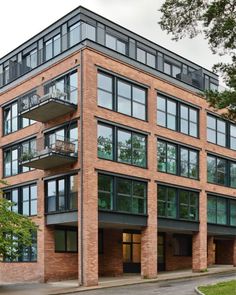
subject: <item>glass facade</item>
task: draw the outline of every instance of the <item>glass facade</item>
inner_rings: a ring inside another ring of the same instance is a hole
[[[146,120],[146,90],[143,88],[128,81],[126,81],[117,77],[109,75],[105,73],[99,72],[98,75],[98,87],[97,91],[98,99],[98,105],[102,107],[110,109],[129,116],[137,118],[142,120]]]
[[[198,221],[198,212],[199,202],[198,193],[196,192],[166,186],[158,185],[158,192],[157,196],[158,202],[158,217],[162,217],[169,218],[186,220],[193,221]]]
[[[105,159],[113,160],[119,162],[123,163],[130,164],[141,167],[146,167],[147,159],[146,161],[147,153],[147,136],[131,131],[121,128],[104,124],[99,122],[98,126],[97,145],[98,153],[98,157]]]
[[[195,137],[198,137],[199,122],[198,121],[198,110],[194,108],[160,94],[157,94],[157,124],[164,127]]]
[[[35,184],[32,184],[28,185],[22,186],[12,189],[8,189],[4,190],[4,198],[14,203],[11,208],[12,211],[26,216],[32,216],[37,215],[37,185]]]
[[[27,141],[26,141],[17,145],[4,149],[3,154],[4,161],[3,166],[4,177],[12,176],[15,175],[32,170],[32,168],[23,167],[20,163],[20,159],[21,160],[25,159],[26,155],[26,151],[28,156],[28,154],[33,154],[35,153],[36,139],[32,139]]]
[[[197,151],[171,143],[158,139],[158,148],[157,152],[158,164],[158,171],[177,175],[191,178],[198,179],[199,171],[199,159],[198,161],[199,156]]]
[[[127,212],[137,214],[146,214],[146,206],[147,184],[144,182],[129,179],[102,174],[98,174],[98,206],[100,210],[109,210],[121,212]]]
[[[207,205],[208,223],[223,225],[225,225],[236,226],[236,200],[231,199],[227,198],[210,195],[208,195],[207,201]]]
[[[207,158],[207,178],[208,182],[231,187],[235,188],[236,186],[236,163],[226,159],[212,155],[208,155]]]
[[[77,191],[78,193],[78,175],[74,174],[76,175],[71,175],[60,177],[55,179],[49,180],[45,182],[45,191],[46,211],[47,213],[60,212],[73,210],[77,210],[78,206]]]

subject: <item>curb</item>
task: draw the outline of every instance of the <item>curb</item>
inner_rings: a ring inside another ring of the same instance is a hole
[[[195,287],[195,289],[194,289],[197,294],[201,295],[205,295],[205,294],[201,292],[198,288],[199,287]]]

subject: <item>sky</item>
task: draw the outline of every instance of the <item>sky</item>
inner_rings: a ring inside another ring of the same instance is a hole
[[[214,64],[223,61],[221,57],[212,54],[206,41],[202,35],[194,39],[186,39],[176,42],[171,40],[171,35],[167,35],[166,31],[162,31],[158,23],[161,16],[159,10],[164,0],[38,0],[2,0],[0,4],[0,9],[1,13],[0,20],[0,58],[27,40],[75,8],[81,5],[95,12],[152,41],[210,70]]]

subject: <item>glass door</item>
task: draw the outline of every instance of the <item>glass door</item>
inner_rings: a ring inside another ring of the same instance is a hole
[[[137,273],[141,272],[141,234],[137,233],[133,233],[127,232],[128,233],[123,233],[123,271],[126,273]]]

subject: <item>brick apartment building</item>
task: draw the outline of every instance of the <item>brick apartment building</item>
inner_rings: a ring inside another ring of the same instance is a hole
[[[1,149],[0,160],[1,176],[9,184],[4,189],[4,196],[15,203],[11,210],[30,216],[40,227],[31,247],[19,247],[19,256],[16,260],[3,258],[0,264],[0,280],[5,282],[58,280],[76,278],[84,285],[97,285],[99,276],[117,276],[127,272],[138,272],[144,278],[155,278],[160,271],[190,268],[194,271],[203,271],[211,264],[236,264],[236,125],[232,122],[224,120],[210,109],[200,93],[205,89],[218,89],[218,78],[214,73],[82,7],[78,8],[68,14],[5,56],[0,59]]]

